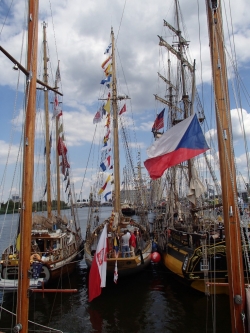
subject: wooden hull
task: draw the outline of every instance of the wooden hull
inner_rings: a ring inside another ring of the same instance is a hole
[[[211,279],[204,279],[204,272],[200,271],[195,272],[195,274],[188,272],[184,274],[183,269],[185,262],[186,255],[189,254],[183,250],[180,252],[170,247],[168,247],[169,253],[165,252],[161,253],[162,257],[162,262],[165,267],[170,271],[176,280],[182,284],[186,285],[186,286],[195,290],[203,293],[216,294],[228,294],[228,286],[220,286],[219,283],[228,283],[227,276],[227,271],[221,272],[225,276],[220,278],[216,278],[212,280],[214,282],[219,284],[215,286],[206,286],[206,282],[211,281]],[[210,276],[214,273],[210,272]]]
[[[115,263],[117,261],[118,274],[120,278],[121,277],[128,276],[139,272],[146,268],[150,263],[151,261],[151,254],[152,248],[151,241],[150,241],[141,254],[132,257],[124,258],[107,258],[107,276],[109,277],[113,277],[114,275]],[[85,260],[88,267],[90,268],[92,264],[93,258],[90,251],[87,249],[85,249]]]
[[[227,285],[228,281],[226,250],[226,245],[224,240],[213,244],[203,246],[199,246],[196,248],[186,245],[182,238],[178,236],[178,243],[177,240],[177,235],[181,235],[181,232],[175,232],[175,241],[172,240],[167,243],[164,250],[160,251],[163,265],[169,270],[178,281],[200,292],[212,294],[228,294],[229,290]],[[206,251],[207,255],[206,262],[204,259],[204,253]]]

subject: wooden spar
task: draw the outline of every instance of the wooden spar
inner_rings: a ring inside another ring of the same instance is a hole
[[[31,289],[32,293],[77,293],[78,291],[78,289],[47,289],[41,288],[43,289]]]
[[[20,236],[21,234],[20,245],[19,263],[18,278],[17,303],[16,318],[16,325],[21,324],[22,328],[22,332],[28,332],[29,297],[28,291],[30,282],[29,278],[30,266],[31,244],[32,210],[34,167],[34,149],[35,129],[36,107],[36,90],[37,68],[37,56],[38,34],[38,12],[39,0],[29,0],[28,25],[28,40],[27,63],[27,68],[30,74],[30,75],[27,79],[26,92],[26,115],[24,133],[23,166],[22,199],[21,221],[20,228]]]
[[[44,98],[45,120],[45,128],[46,134],[45,132],[46,144],[46,176],[47,182],[46,186],[47,190],[47,218],[51,218],[52,214],[51,203],[51,187],[50,180],[51,176],[50,169],[50,153],[51,147],[50,143],[49,124],[49,120],[48,93],[48,89],[44,90]],[[46,29],[46,24],[47,23],[43,22],[43,53],[44,73],[43,77],[45,85],[46,84],[48,84],[47,59],[47,50]]]
[[[112,98],[113,120],[113,129],[114,151],[114,185],[115,193],[114,208],[114,212],[119,213],[119,215],[121,211],[120,202],[120,172],[119,167],[120,169],[119,154],[119,150],[118,127],[117,94],[116,80],[115,47],[115,42],[113,29],[111,29],[112,47]]]
[[[7,58],[9,58],[16,66],[17,64],[18,69],[24,73],[27,77],[29,75],[29,71],[26,69],[13,57],[1,46],[0,47],[0,51],[4,54],[5,54]],[[37,78],[36,82],[49,90],[54,91],[55,93],[60,95],[63,96],[63,94],[57,91],[56,88],[51,87],[40,80],[38,79]]]
[[[226,61],[224,47],[223,25],[222,20],[220,2],[215,0],[206,0],[210,44],[210,48],[215,99],[216,116],[220,163],[224,221],[226,245],[229,293],[232,332],[242,333],[246,331],[245,323],[242,319],[245,312],[245,291],[243,265],[239,214],[237,204],[237,196],[236,177],[233,152],[232,151],[232,129],[230,115],[230,111],[226,67]]]

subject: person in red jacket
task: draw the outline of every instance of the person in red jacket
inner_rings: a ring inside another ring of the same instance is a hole
[[[135,255],[134,251],[136,247],[136,238],[133,231],[129,232],[131,233],[131,236],[129,240],[130,249],[132,253],[132,257],[133,256]]]

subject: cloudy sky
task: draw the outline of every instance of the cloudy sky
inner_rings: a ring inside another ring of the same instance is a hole
[[[163,18],[173,25],[174,0],[148,0],[40,0],[39,19],[39,51],[42,47],[42,21],[47,23],[47,37],[49,49],[49,66],[55,74],[58,59],[60,62],[62,101],[64,128],[72,172],[75,183],[75,190],[79,193],[81,188],[94,131],[93,118],[99,106],[100,90],[100,82],[103,77],[101,64],[104,60],[104,51],[110,41],[110,31],[113,26],[118,54],[117,61],[124,76],[120,92],[130,96],[127,118],[133,115],[137,141],[141,151],[142,161],[146,159],[146,149],[153,141],[151,130],[156,114],[161,111],[162,105],[156,103],[153,94],[157,94],[160,49],[158,35],[163,36],[167,40],[169,36],[163,31]],[[14,137],[20,130],[19,112],[22,108],[20,95],[15,99],[15,93],[17,85],[18,73],[12,69],[13,65],[1,52],[0,57],[0,94],[1,98],[0,153],[1,191],[5,190],[2,196],[7,197],[12,178],[5,174],[6,160],[13,170],[18,150],[18,143]],[[190,59],[196,59],[196,79],[204,108],[210,108],[210,86],[211,80],[209,47],[206,16],[205,0],[179,0],[184,22],[183,32],[190,43]],[[228,1],[221,3],[229,15],[224,20],[225,34],[234,32],[234,38],[230,38],[234,45],[227,43],[229,49],[235,47],[237,58],[237,66],[245,86],[249,86],[250,32],[250,0]],[[23,0],[2,0],[0,4],[0,45],[25,66],[25,54],[26,36],[24,32],[27,2]],[[236,121],[237,110],[233,110],[231,115],[235,117],[234,126],[235,140],[238,145],[236,153],[239,163],[244,163],[245,159],[239,142],[241,130],[240,123]],[[250,129],[249,104],[244,100],[243,111],[246,132],[248,136]],[[85,179],[85,197],[88,196],[90,181]],[[236,109],[236,104],[232,101],[231,109]],[[41,74],[42,66],[40,61],[38,72]],[[24,76],[20,73],[20,83]],[[51,75],[52,83],[55,78]],[[41,51],[38,52],[41,60]],[[18,191],[17,186],[13,187]]]

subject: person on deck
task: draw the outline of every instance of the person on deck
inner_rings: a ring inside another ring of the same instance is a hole
[[[128,257],[132,256],[130,255],[129,240],[131,236],[128,230],[127,229],[122,237],[122,258],[126,257],[125,256],[125,253],[127,253]]]
[[[118,258],[119,254],[119,237],[117,232],[116,232],[114,237],[113,246],[114,254],[115,258]]]
[[[131,232],[131,236],[129,240],[130,249],[132,253],[132,257],[133,256],[135,255],[134,251],[136,246],[136,238],[132,230]]]

